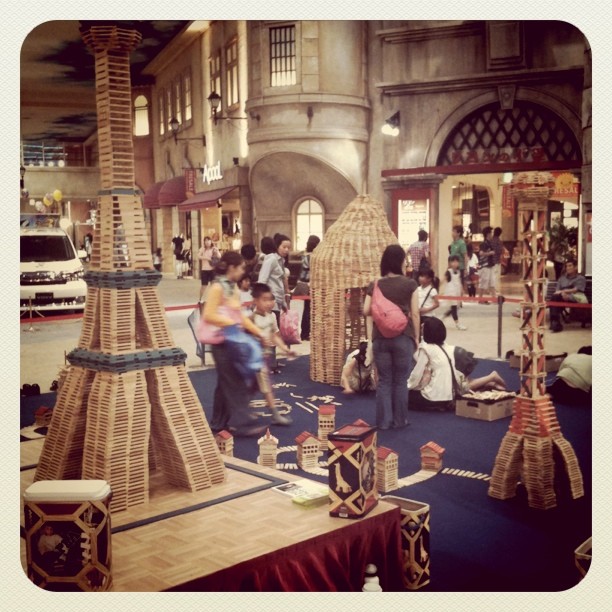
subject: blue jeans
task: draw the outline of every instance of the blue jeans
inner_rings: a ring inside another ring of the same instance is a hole
[[[378,383],[376,393],[376,422],[378,429],[398,428],[408,424],[408,396],[407,381],[414,366],[414,359],[415,345],[413,339],[404,334],[393,338],[376,338],[373,342],[373,354],[378,373]]]

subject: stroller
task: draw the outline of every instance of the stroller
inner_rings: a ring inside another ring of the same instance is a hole
[[[196,342],[196,355],[200,358],[202,366],[206,365],[205,362],[205,357],[206,353],[210,353],[210,348],[206,349],[207,345],[202,344],[198,339],[196,332],[198,328],[200,320],[200,310],[197,306],[188,317],[187,320]]]

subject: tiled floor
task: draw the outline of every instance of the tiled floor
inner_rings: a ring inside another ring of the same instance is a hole
[[[521,345],[520,320],[511,315],[520,305],[510,300],[520,300],[522,288],[518,281],[510,277],[502,277],[502,293],[507,300],[501,308],[501,325],[499,324],[498,305],[493,303],[487,305],[465,301],[459,311],[460,322],[467,327],[466,331],[457,330],[449,316],[445,320],[448,331],[448,343],[461,346],[475,353],[477,357],[493,359],[504,358],[508,350],[518,350]],[[35,317],[31,325],[27,320],[20,325],[20,387],[24,384],[39,384],[42,393],[48,391],[52,381],[57,378],[59,370],[65,364],[65,354],[76,347],[80,336],[81,318],[47,322]],[[186,352],[188,371],[202,367],[201,359],[195,355],[196,342],[186,320],[198,299],[200,285],[199,280],[191,279],[177,280],[171,276],[162,280],[158,288],[161,301],[168,309],[166,313],[175,344]],[[582,346],[592,343],[591,327],[584,329],[577,322],[565,326],[564,332],[554,334],[546,332],[545,345],[548,354],[556,354],[574,352]],[[309,354],[310,342],[304,342],[292,348],[300,354]],[[296,300],[291,307],[302,312],[303,301]],[[205,367],[212,366],[212,358],[208,353],[205,357]],[[439,317],[443,311],[444,303],[439,310]]]

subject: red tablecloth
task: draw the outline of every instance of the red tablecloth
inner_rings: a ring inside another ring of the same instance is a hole
[[[400,521],[400,507],[357,521],[338,519],[346,524],[340,529],[279,550],[175,587],[172,591],[213,591],[220,592],[243,591],[289,592],[306,591],[326,592],[335,591],[360,591],[364,581],[365,566],[370,562],[376,565],[381,586],[384,591],[402,591],[402,559]]]

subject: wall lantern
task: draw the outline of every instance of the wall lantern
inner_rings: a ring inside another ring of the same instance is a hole
[[[221,96],[217,92],[213,91],[208,97],[207,99],[210,104],[211,108],[212,116],[215,126],[219,120],[246,120],[248,117],[233,117],[223,116],[217,113],[219,109],[221,102]]]
[[[200,137],[178,137],[179,127],[180,129],[180,124],[178,120],[174,117],[172,117],[169,122],[169,126],[174,137],[175,143],[180,140],[184,141],[197,140],[201,141],[203,146],[206,146],[206,139],[204,134]]]
[[[400,112],[398,111],[387,119],[385,121],[381,129],[383,134],[395,137],[399,135],[400,116]]]

